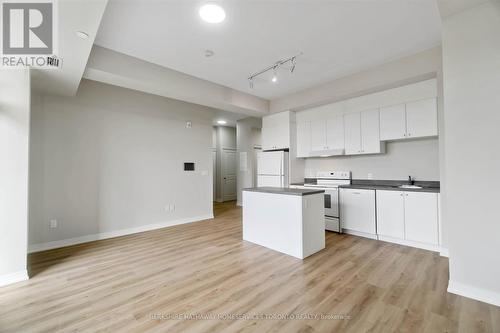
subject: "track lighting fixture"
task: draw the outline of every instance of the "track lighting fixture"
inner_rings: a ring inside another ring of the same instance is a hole
[[[296,65],[296,59],[297,57],[302,55],[302,53],[300,53],[296,55],[286,59],[277,61],[277,62],[270,66],[260,71],[255,73],[248,77],[249,83],[250,88],[253,89],[254,85],[254,78],[255,78],[271,70],[273,71],[273,74],[271,80],[275,84],[278,80],[278,69],[283,66],[288,69],[289,67],[290,73],[293,73],[295,69]],[[289,62],[290,66],[290,67],[283,65],[287,65]]]

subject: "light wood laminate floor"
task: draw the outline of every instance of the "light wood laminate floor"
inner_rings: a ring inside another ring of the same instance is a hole
[[[241,210],[232,203],[216,204],[216,219],[32,254],[29,258],[31,280],[0,288],[0,332],[67,332],[74,331],[97,332],[265,332],[270,331],[285,332],[500,332],[500,308],[447,293],[448,260],[432,252],[346,235],[327,233],[326,249],[302,261],[241,240]],[[338,316],[328,319],[298,319],[290,320],[268,319],[234,319],[229,316],[273,315],[279,317],[285,314]],[[174,317],[181,314],[207,316],[223,315],[222,319],[180,320]]]

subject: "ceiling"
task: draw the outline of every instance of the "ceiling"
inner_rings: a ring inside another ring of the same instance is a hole
[[[424,50],[440,44],[441,21],[435,0],[278,0],[270,1],[248,0],[217,1],[226,11],[226,19],[222,24],[211,25],[202,21],[198,15],[198,9],[205,1],[179,0],[109,0],[94,44],[162,66],[257,96],[268,99],[276,98]],[[247,77],[281,59],[295,55],[300,52],[304,54],[298,58],[295,72],[291,75],[284,69],[279,72],[278,83],[272,84],[267,76],[255,81],[254,89],[249,88]],[[213,50],[215,55],[207,59],[204,55],[207,49]]]
[[[76,94],[78,88],[87,63],[88,58],[107,2],[106,0],[74,0],[72,1],[61,1],[57,2],[57,26],[59,46],[56,55],[62,59],[62,67],[55,69],[33,69],[32,74],[33,85],[36,90],[47,93],[72,96]],[[79,38],[76,34],[77,31],[84,31],[90,36],[86,39]]]
[[[236,127],[236,125],[237,121],[243,119],[248,118],[248,115],[247,115],[240,113],[231,112],[227,111],[214,109],[214,113],[213,124],[215,126],[219,126],[221,125],[216,122],[219,120],[223,120],[227,122],[222,126]]]

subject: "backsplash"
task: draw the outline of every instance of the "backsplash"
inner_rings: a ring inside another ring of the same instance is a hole
[[[439,169],[438,138],[432,138],[412,141],[387,142],[387,154],[375,155],[368,155],[346,156],[322,158],[310,158],[306,159],[305,168],[305,178],[314,178],[317,171],[334,170],[351,170],[353,179],[370,179],[406,180],[410,174],[415,180],[435,181],[439,181]]]

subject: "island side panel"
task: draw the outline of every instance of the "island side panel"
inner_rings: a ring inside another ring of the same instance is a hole
[[[314,194],[310,195],[304,196],[303,205],[303,217],[302,221],[303,229],[303,258],[311,255],[325,248],[325,228],[324,205],[324,194]]]
[[[243,240],[251,242],[298,258],[302,258],[303,251],[302,228],[302,196],[273,194],[267,193],[243,191]]]

